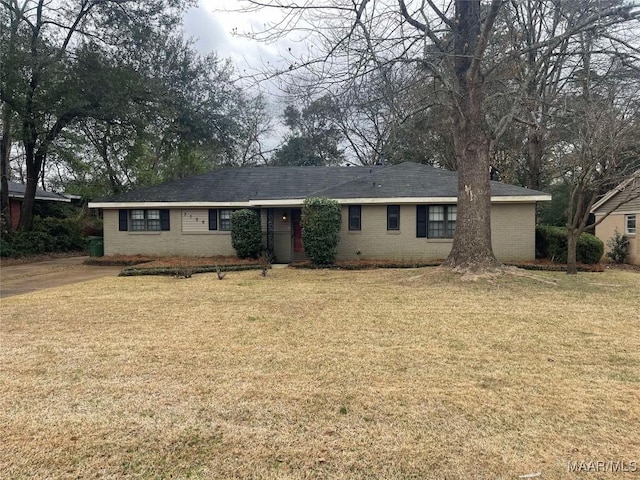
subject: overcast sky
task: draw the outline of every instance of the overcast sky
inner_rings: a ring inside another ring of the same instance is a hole
[[[202,53],[216,52],[219,57],[231,59],[241,75],[261,68],[264,64],[277,62],[279,49],[284,43],[268,45],[232,34],[235,30],[240,33],[263,29],[266,15],[268,19],[269,12],[253,13],[241,13],[228,11],[240,8],[240,3],[236,0],[199,0],[199,7],[189,10],[185,16],[184,24],[186,36],[196,38],[196,47]]]
[[[273,20],[276,12],[244,13],[225,11],[221,9],[231,10],[239,8],[241,4],[236,0],[198,0],[199,6],[188,11],[185,16],[184,27],[186,36],[196,39],[196,47],[200,53],[205,54],[215,52],[220,58],[231,59],[239,76],[246,76],[264,69],[267,64],[274,65],[280,61],[280,53],[293,44],[284,40],[268,45],[233,34],[234,30],[240,33],[264,29],[264,23],[271,14]],[[274,118],[282,118],[285,106],[281,93],[273,83],[262,83],[259,87],[247,80],[248,88],[266,92],[267,109]],[[282,122],[274,124],[274,129],[268,139],[263,139],[267,148],[275,148],[287,130]]]

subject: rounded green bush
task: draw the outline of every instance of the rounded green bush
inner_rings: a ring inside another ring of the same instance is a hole
[[[231,235],[232,245],[236,252],[238,258],[256,258],[262,250],[262,238],[261,225],[259,216],[255,210],[245,209],[233,211],[231,218]]]
[[[305,200],[302,210],[302,241],[304,246],[305,252],[309,257],[313,265],[327,265],[334,262],[337,252],[337,247],[340,238],[339,235],[342,220],[341,207],[337,201],[322,197],[310,198]]]
[[[536,227],[536,258],[546,258],[557,263],[566,263],[568,246],[567,243],[567,228],[561,227],[540,225]],[[582,233],[577,242],[576,255],[576,261],[585,264],[594,264],[599,262],[604,252],[604,245],[602,241],[593,235],[588,233]]]
[[[593,235],[588,233],[582,233],[578,240],[576,256],[578,262],[585,264],[595,264],[600,261],[604,253],[604,244],[600,239]]]

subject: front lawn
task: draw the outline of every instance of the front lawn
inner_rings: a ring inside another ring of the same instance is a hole
[[[560,272],[531,272],[469,282],[439,268],[354,271],[277,269],[263,278],[258,271],[230,272],[222,282],[212,273],[181,280],[170,277],[111,277],[0,300],[0,468],[3,478],[386,478],[509,479],[540,472],[539,478],[598,478],[610,475],[567,472],[568,462],[623,462],[627,469],[640,459],[640,273],[609,271],[572,277]]]

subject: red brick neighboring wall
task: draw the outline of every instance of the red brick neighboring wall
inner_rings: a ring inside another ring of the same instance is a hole
[[[15,230],[17,229],[20,217],[21,200],[10,198],[10,207],[11,217],[12,229]]]

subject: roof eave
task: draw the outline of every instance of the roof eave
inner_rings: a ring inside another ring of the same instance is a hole
[[[59,202],[65,202],[70,203],[71,199],[62,197],[58,198],[46,196],[41,196],[37,195],[33,198],[36,200],[50,201]],[[10,193],[8,198],[20,199],[24,199],[24,194],[14,194]]]
[[[627,179],[622,182],[617,186],[608,192],[599,200],[591,207],[590,213],[595,214],[598,209],[606,203],[612,198],[618,194],[624,191],[629,184],[636,179],[640,178],[640,170],[637,170]]]
[[[117,209],[122,208],[215,208],[226,207],[230,208],[247,207],[293,207],[302,205],[305,199],[300,197],[293,199],[256,199],[240,202],[89,202],[89,208]],[[457,196],[443,196],[439,197],[382,197],[334,198],[339,204],[360,204],[364,205],[383,204],[412,204],[435,203],[457,203]],[[540,201],[550,201],[552,196],[546,195],[517,195],[491,196],[491,203],[532,203]]]

